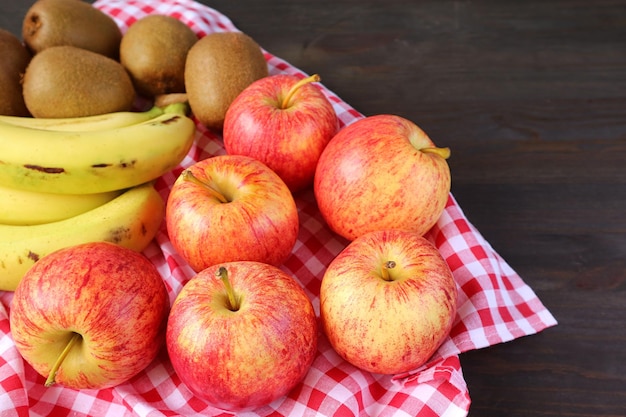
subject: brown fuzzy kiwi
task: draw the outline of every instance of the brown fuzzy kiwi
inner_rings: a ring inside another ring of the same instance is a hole
[[[209,34],[200,39],[188,52],[185,70],[185,82],[188,100],[192,112],[200,122],[210,129],[220,131],[223,127],[224,116],[232,101],[249,85],[253,82],[268,75],[268,67],[260,46],[249,36],[240,32],[221,32]]]
[[[23,99],[21,79],[31,58],[30,54],[21,41],[12,33],[4,29],[0,29],[0,71],[0,113],[1,115],[20,116],[22,117],[30,115]]]
[[[185,92],[184,77],[184,72],[186,57],[189,50],[198,40],[197,35],[183,22],[173,17],[164,15],[147,15],[132,24],[123,36],[120,47],[120,61],[129,73],[138,93],[149,98],[164,94]]]
[[[102,11],[81,0],[38,0],[30,8],[25,15],[22,26],[22,37],[29,50],[34,54],[52,46],[70,45],[86,49],[115,59],[119,59],[119,48],[122,36],[121,31],[113,19]]]
[[[34,56],[27,68],[23,80],[23,93],[27,107],[33,116],[53,118],[86,116],[131,110],[135,97],[135,92],[129,75],[120,63],[103,55],[73,46],[58,46],[45,49]]]

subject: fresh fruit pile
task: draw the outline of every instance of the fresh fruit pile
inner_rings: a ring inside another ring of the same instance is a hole
[[[23,358],[50,381],[74,388],[100,388],[122,383],[148,364],[144,361],[129,369],[128,358],[151,358],[163,344],[180,379],[196,395],[217,408],[235,411],[262,406],[290,392],[309,370],[316,352],[318,333],[315,310],[298,281],[279,268],[298,244],[299,220],[294,195],[310,189],[329,228],[349,244],[326,268],[321,284],[319,317],[329,341],[343,359],[364,371],[391,374],[418,369],[432,356],[449,332],[456,313],[457,291],[451,271],[435,247],[423,237],[443,212],[450,190],[449,149],[437,147],[413,122],[391,114],[367,117],[341,129],[333,107],[317,85],[320,76],[270,75],[262,50],[249,36],[239,32],[211,33],[197,39],[191,29],[172,18],[148,16],[133,23],[123,35],[111,28],[111,18],[86,3],[69,0],[38,0],[24,18],[24,49],[33,56],[25,67],[17,58],[10,70],[23,72],[19,89],[28,115],[6,112],[0,119],[0,191],[7,195],[0,202],[0,290],[15,290],[17,313],[10,322]],[[153,300],[154,282],[131,285],[134,280],[146,278],[135,255],[146,248],[163,225],[175,250],[196,273],[177,295],[167,318],[159,315],[161,303],[148,308],[147,301],[116,306],[108,292],[130,293],[142,300]],[[165,201],[151,183],[179,166],[192,147],[198,125],[222,137],[227,155],[207,157],[182,170]],[[133,327],[151,343],[136,346],[127,339]],[[80,20],[81,24],[54,24],[61,17]],[[90,314],[76,313],[76,304],[89,305]],[[111,344],[102,343],[103,321]],[[105,314],[115,306],[118,321]],[[167,321],[165,340],[157,334]],[[49,322],[52,309],[61,318]],[[110,280],[120,284],[120,289],[111,289]]]

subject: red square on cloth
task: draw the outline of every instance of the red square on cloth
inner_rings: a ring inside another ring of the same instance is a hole
[[[455,323],[449,337],[425,366],[403,375],[383,376],[361,371],[342,360],[333,350],[324,335],[319,341],[318,354],[307,376],[289,395],[259,409],[239,415],[254,416],[388,416],[459,417],[467,415],[471,400],[462,373],[458,354],[537,333],[557,322],[533,292],[469,222],[451,194],[442,217],[426,237],[435,244],[451,268],[459,289],[458,311]],[[0,415],[31,417],[53,415],[106,417],[140,416],[225,416],[232,415],[213,408],[190,393],[177,376],[164,352],[146,369],[128,382],[110,389],[77,391],[58,386],[44,387],[42,378],[22,360],[11,338],[8,316],[12,293],[0,293]],[[326,266],[346,246],[346,241],[330,232],[319,213],[312,192],[299,194],[296,200],[300,217],[300,234],[292,255],[282,268],[297,279],[305,289],[319,316],[319,287]],[[238,30],[227,17],[215,10],[190,0],[98,0],[93,5],[114,18],[123,32],[135,21],[148,14],[171,15],[183,21],[199,35],[217,32]],[[172,302],[182,287],[195,273],[173,250],[163,226],[155,241],[143,252],[157,267],[164,279]],[[179,167],[160,178],[155,186],[165,199],[179,172],[201,159],[225,153],[220,138],[199,125],[195,143]],[[364,116],[322,85],[322,90],[334,106],[342,127]],[[305,77],[304,72],[264,50],[271,75],[285,73]]]

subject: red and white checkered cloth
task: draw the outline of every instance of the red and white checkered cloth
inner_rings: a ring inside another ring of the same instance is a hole
[[[468,221],[451,195],[446,208],[437,225],[426,235],[437,246],[453,272],[459,288],[458,316],[450,335],[428,364],[406,375],[383,376],[361,371],[339,358],[322,334],[317,356],[307,376],[289,395],[255,411],[239,414],[243,416],[447,416],[467,416],[470,404],[469,392],[463,377],[459,357],[461,352],[485,347],[535,333],[556,324],[556,320],[532,291]],[[174,372],[165,349],[147,369],[126,383],[110,389],[78,391],[57,386],[44,388],[44,379],[22,360],[11,338],[8,315],[12,293],[0,293],[0,416],[91,416],[95,417],[152,416],[226,416],[230,414],[213,408],[191,394]],[[283,268],[302,284],[319,314],[319,286],[326,266],[345,246],[347,242],[333,234],[318,213],[312,191],[297,196],[301,229],[296,246]],[[213,32],[238,30],[229,19],[215,10],[189,0],[98,0],[94,5],[113,17],[124,32],[135,21],[148,14],[162,14],[174,16],[187,24],[200,36]],[[157,266],[167,285],[171,302],[194,272],[172,249],[164,226],[155,240],[143,253]],[[195,144],[179,168],[163,176],[156,184],[164,199],[182,169],[206,157],[225,153],[220,138],[199,125]],[[322,87],[333,104],[343,127],[363,116],[333,93]],[[265,51],[271,74],[286,73],[306,76],[299,69]]]

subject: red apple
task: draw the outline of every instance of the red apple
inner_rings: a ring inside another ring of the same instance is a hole
[[[319,76],[315,75],[302,79],[293,75],[280,74],[267,77],[257,80],[240,93],[230,106],[225,117],[223,132],[224,145],[227,153],[246,155],[262,161],[280,176],[293,193],[312,185],[316,165],[320,155],[327,144],[338,130],[338,120],[332,105],[319,88],[312,83],[320,80]]]
[[[299,228],[299,220],[295,202],[288,188],[278,175],[261,162],[247,156],[231,155],[221,155],[199,161],[183,172],[172,187],[166,206],[166,225],[172,245],[196,272],[218,263],[243,260],[259,261],[273,265],[281,265],[290,254],[296,242]]]
[[[333,231],[349,240],[374,230],[395,229],[409,229],[423,235],[436,223],[446,204],[450,190],[450,171],[446,160],[449,155],[449,148],[437,148],[425,133],[411,121],[394,115],[378,115],[361,119],[341,130],[329,143],[319,159],[314,180],[314,192],[322,216]]]
[[[139,373],[153,360],[164,343],[166,321],[169,310],[169,299],[165,285],[155,266],[140,253],[108,242],[95,242],[64,248],[43,257],[29,269],[16,288],[10,310],[10,327],[17,349],[23,357],[38,373],[47,378],[46,386],[56,383],[75,389],[100,389],[118,385]]]
[[[385,374],[403,373],[420,367],[433,355],[449,333],[456,314],[457,288],[449,267],[436,248],[427,239],[412,231],[391,230],[370,232],[352,241],[329,265],[323,277],[320,292],[320,313],[324,331],[336,352],[348,362],[361,369],[371,372]]]
[[[174,302],[168,322],[166,341],[169,356],[176,373],[192,393],[218,408],[231,411],[239,411],[264,406],[290,392],[306,375],[316,355],[318,331],[314,309],[301,286],[291,277],[277,267],[257,262],[242,261],[212,266],[199,273],[184,286]]]

